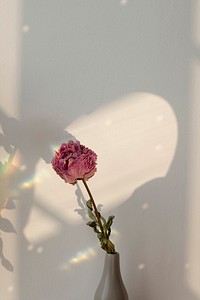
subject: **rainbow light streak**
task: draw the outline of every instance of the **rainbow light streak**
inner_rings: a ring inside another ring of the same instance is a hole
[[[8,160],[4,162],[0,162],[0,192],[1,190],[0,197],[0,209],[4,208],[9,198],[10,197],[16,194],[16,191],[13,191],[12,186],[12,180],[13,182],[14,175],[18,170],[18,168],[16,166],[12,164],[13,156],[9,156]]]
[[[89,247],[84,250],[77,253],[74,257],[70,258],[68,262],[67,263],[62,265],[60,268],[61,271],[65,271],[69,270],[72,266],[77,265],[85,261],[87,261],[93,257],[95,257],[97,254],[97,249],[99,248],[99,244],[98,244],[92,248],[90,247]],[[115,244],[116,244],[116,240],[120,239],[119,238],[119,232],[115,229],[113,227],[112,232],[112,239]]]
[[[60,147],[60,144],[52,144],[50,147],[53,152],[57,151]]]
[[[0,189],[1,193],[0,194],[0,210],[4,208],[6,205],[10,197],[19,197],[20,193],[20,191],[32,189],[36,184],[41,184],[45,178],[49,177],[50,176],[47,170],[42,170],[37,174],[33,176],[29,179],[25,179],[23,182],[16,184],[17,179],[19,174],[21,178],[22,177],[26,177],[26,173],[25,173],[27,169],[26,165],[24,165],[20,166],[20,158],[15,156],[16,152],[16,149],[14,149],[13,152],[2,161],[0,161]]]
[[[87,261],[93,257],[97,256],[96,255],[96,251],[95,248],[92,248],[90,247],[86,249],[77,253],[74,257],[70,258],[68,262],[60,267],[60,270],[63,271],[69,270],[72,266],[77,265],[85,261]]]
[[[45,170],[40,170],[42,171],[38,174],[33,176],[27,180],[23,181],[19,186],[19,189],[22,190],[27,190],[32,188],[37,184],[41,184],[44,178],[48,177],[50,176],[48,172]]]

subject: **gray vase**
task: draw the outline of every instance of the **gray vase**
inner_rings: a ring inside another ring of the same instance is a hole
[[[108,254],[106,253],[105,257],[103,273],[99,284],[96,291],[94,298],[94,300],[128,300],[128,295],[123,282],[122,280],[120,268],[120,258],[119,253],[113,254]]]

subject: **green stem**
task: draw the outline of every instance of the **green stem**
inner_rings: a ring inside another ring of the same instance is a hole
[[[88,186],[85,180],[83,178],[82,181],[87,191],[91,201],[92,201],[92,203],[95,213],[96,217],[98,221],[99,226],[103,235],[104,236],[105,236],[104,233],[103,226],[100,218],[99,213],[96,206],[94,199]]]

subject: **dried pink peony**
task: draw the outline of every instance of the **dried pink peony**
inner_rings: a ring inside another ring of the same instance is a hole
[[[73,141],[71,140],[66,143],[63,143],[55,154],[51,162],[53,167],[56,172],[66,183],[75,184],[79,180],[87,180],[95,174],[96,170],[96,163],[97,157],[96,153],[91,150],[83,145],[81,145],[79,141]]]
[[[56,172],[66,183],[75,184],[78,180],[82,180],[85,187],[89,196],[89,199],[86,203],[88,211],[88,215],[91,220],[86,224],[91,227],[97,235],[102,249],[111,254],[116,254],[115,246],[110,239],[111,230],[111,226],[113,222],[114,216],[109,216],[107,221],[101,214],[98,210],[95,202],[91,192],[86,182],[89,178],[93,176],[96,171],[96,165],[97,155],[91,150],[83,145],[81,145],[79,141],[73,141],[71,140],[66,143],[63,143],[55,154],[51,161],[53,168]]]

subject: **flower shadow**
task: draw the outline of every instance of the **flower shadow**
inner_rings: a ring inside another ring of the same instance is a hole
[[[9,271],[14,271],[12,259],[8,260],[5,253],[6,245],[10,242],[5,239],[5,235],[12,233],[17,234],[17,239],[23,244],[25,249],[27,249],[28,242],[24,234],[24,230],[29,219],[33,204],[35,204],[35,186],[36,166],[40,159],[44,160],[48,164],[53,156],[53,146],[61,140],[74,139],[74,137],[63,129],[66,126],[55,128],[50,122],[46,123],[42,120],[37,124],[33,124],[28,120],[18,120],[17,118],[9,117],[4,111],[0,109],[0,127],[1,125],[0,142],[1,157],[0,166],[0,249],[0,257],[2,266]],[[16,226],[12,213],[12,217],[9,211],[20,207],[19,211],[20,221],[17,225],[17,232],[15,228]],[[50,126],[52,126],[52,130],[49,131]]]

